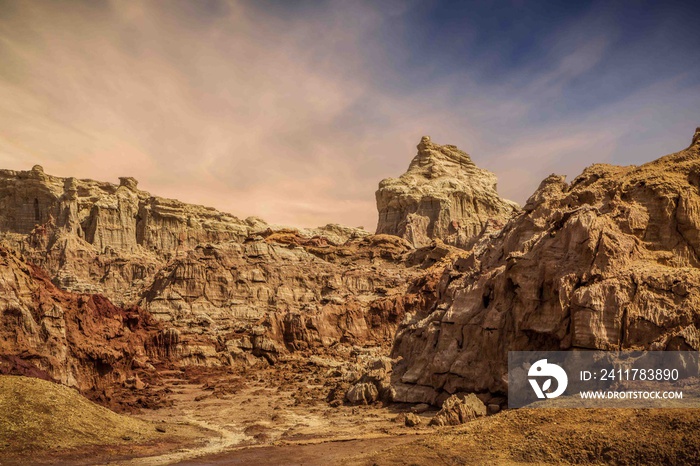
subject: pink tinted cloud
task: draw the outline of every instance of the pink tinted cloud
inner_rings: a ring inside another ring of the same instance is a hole
[[[374,82],[367,69],[381,64],[381,50],[368,50],[362,39],[382,28],[382,17],[371,5],[342,1],[334,10],[293,19],[270,15],[252,5],[232,1],[214,15],[198,15],[195,3],[118,2],[90,3],[21,2],[0,16],[0,61],[9,65],[0,70],[0,167],[26,170],[38,162],[51,174],[115,181],[125,175],[137,177],[142,188],[159,195],[212,206],[242,217],[257,215],[272,223],[313,226],[334,222],[373,229],[376,224],[374,192],[380,179],[399,176],[409,164],[421,135],[430,134],[436,142],[456,144],[471,154],[476,163],[497,173],[501,194],[522,203],[551,171],[573,175],[590,162],[606,160],[616,143],[616,134],[629,129],[619,122],[631,121],[640,110],[625,102],[609,106],[607,116],[589,120],[564,119],[547,128],[530,122],[528,117],[561,92],[562,83],[591,69],[606,51],[607,37],[594,37],[580,43],[579,60],[572,59],[570,50],[561,53],[558,66],[524,88],[514,83],[495,85],[478,83],[469,75],[445,75],[425,85],[421,92],[389,92]],[[648,107],[673,92],[674,83],[667,83],[647,97]]]

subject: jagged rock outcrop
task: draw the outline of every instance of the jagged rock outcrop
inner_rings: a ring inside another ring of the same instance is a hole
[[[507,390],[507,354],[508,350],[629,349],[674,350],[700,350],[700,131],[696,133],[690,148],[641,166],[620,167],[601,164],[592,165],[568,185],[560,175],[546,178],[521,211],[496,237],[479,243],[469,254],[452,261],[438,278],[423,282],[423,287],[433,287],[435,299],[424,300],[425,306],[411,312],[397,334],[392,356],[404,358],[394,370],[396,400],[439,404],[452,394],[475,392],[488,404],[502,404]]]
[[[429,245],[433,239],[439,239],[448,244],[467,249],[485,231],[499,230],[519,207],[514,202],[502,199],[496,191],[496,176],[489,171],[478,168],[466,153],[451,145],[439,145],[434,143],[426,135],[417,146],[418,152],[412,161],[407,172],[397,179],[390,178],[381,181],[376,196],[379,219],[376,234],[389,234],[402,237],[418,247]]]
[[[0,171],[0,224],[4,243],[23,255],[28,261],[46,270],[54,283],[64,290],[101,294],[123,307],[138,305],[169,327],[156,336],[158,356],[185,365],[216,365],[255,362],[250,355],[263,357],[272,363],[286,352],[328,347],[339,343],[389,346],[405,306],[394,301],[423,270],[453,250],[439,243],[417,250],[400,237],[370,234],[362,229],[334,225],[300,230],[271,226],[254,216],[243,221],[211,209],[160,198],[138,190],[134,178],[120,178],[120,185],[46,175],[38,165],[28,172]]]
[[[452,395],[445,400],[439,412],[430,420],[430,425],[439,427],[443,426],[458,425],[474,420],[479,417],[485,416],[487,409],[483,402],[473,394],[469,394],[465,396]]]
[[[371,383],[357,383],[350,388],[346,394],[346,398],[350,404],[363,404],[365,405],[374,403],[378,399],[379,395],[376,386]]]
[[[160,362],[154,355],[164,352],[156,338],[164,328],[147,313],[137,307],[123,308],[115,306],[103,296],[71,293],[56,288],[42,270],[21,260],[11,251],[0,246],[0,374],[27,375],[55,381],[74,387],[90,398],[114,408],[120,403],[128,402],[127,397],[113,395],[120,388],[144,388],[141,378],[146,380],[155,377],[152,364]],[[152,394],[140,393],[134,403],[142,405],[154,402],[146,399]]]
[[[268,231],[241,243],[232,242],[200,246],[173,260],[159,272],[144,293],[140,304],[157,318],[176,328],[182,336],[182,362],[210,365],[230,363],[249,354],[264,357],[271,362],[287,352],[329,347],[337,343],[390,346],[396,328],[403,317],[404,305],[396,304],[396,298],[403,297],[410,282],[421,274],[424,267],[434,262],[433,252],[439,259],[450,252],[449,248],[434,246],[429,251],[416,251],[403,239],[386,235],[372,235],[352,239],[339,246],[318,237],[306,239],[294,231]]]
[[[389,358],[380,358],[370,362],[365,373],[346,391],[345,399],[351,404],[370,404],[377,401],[388,402],[393,401],[394,392],[391,386],[391,374],[393,363]]]
[[[21,252],[33,263],[43,268],[64,289],[79,292],[101,293],[121,305],[133,303],[144,286],[167,261],[178,254],[206,242],[242,241],[254,229],[265,225],[261,220],[252,218],[245,221],[207,207],[186,204],[179,201],[156,197],[137,189],[137,181],[129,177],[120,177],[120,184],[57,177],[46,174],[40,166],[35,166],[29,171],[0,170],[0,226],[5,244]]]

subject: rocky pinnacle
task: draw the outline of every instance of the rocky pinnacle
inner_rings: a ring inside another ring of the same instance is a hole
[[[490,229],[499,229],[519,207],[513,202],[501,198],[496,191],[497,180],[494,174],[476,166],[468,154],[451,145],[436,145],[428,136],[424,136],[417,146],[418,152],[411,162],[407,171],[397,179],[389,178],[380,182],[376,196],[379,219],[377,229],[377,234],[389,234],[403,237],[417,247],[428,245],[436,238],[457,247],[468,248],[481,234]]]

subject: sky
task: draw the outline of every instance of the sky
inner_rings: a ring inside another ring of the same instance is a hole
[[[255,1],[195,0],[140,1],[0,0],[0,168],[27,170],[39,163],[49,174],[118,182],[119,176],[133,176],[152,194],[215,207],[243,218],[254,215],[271,223],[307,227],[336,223],[375,230],[377,218],[374,194],[380,179],[400,176],[407,168],[423,134],[440,144],[453,144],[470,154],[476,164],[497,174],[499,194],[523,204],[545,177],[554,172],[572,179],[591,163],[640,164],[687,147],[700,120],[700,2],[590,1],[330,1],[259,0]]]

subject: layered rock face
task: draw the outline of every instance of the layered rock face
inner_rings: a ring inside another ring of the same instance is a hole
[[[232,216],[209,208],[187,204],[174,200],[156,197],[137,189],[137,181],[129,177],[120,177],[120,185],[72,178],[62,178],[45,174],[42,167],[37,165],[29,171],[0,170],[0,206],[2,210],[0,225],[3,231],[22,234],[30,234],[37,225],[49,225],[76,235],[93,246],[100,254],[108,249],[134,251],[139,247],[165,255],[174,253],[178,247],[191,247],[202,242],[240,239],[246,235],[251,225]]]
[[[426,135],[417,146],[418,152],[412,161],[407,172],[397,179],[386,179],[380,182],[376,197],[379,214],[377,234],[389,234],[403,237],[417,247],[429,245],[433,239],[440,239],[448,244],[468,249],[484,231],[499,230],[519,207],[516,203],[501,198],[496,191],[497,180],[493,173],[479,168],[473,163],[469,155],[454,146],[434,144]]]
[[[49,176],[38,166],[27,172],[0,171],[0,224],[6,244],[48,273],[54,283],[65,290],[101,294],[123,307],[140,306],[166,325],[155,346],[165,348],[160,356],[184,364],[215,365],[256,362],[254,356],[263,357],[272,363],[285,352],[324,348],[339,343],[389,346],[405,308],[394,301],[425,268],[452,251],[448,246],[436,244],[418,251],[400,237],[370,234],[363,230],[331,225],[315,229],[297,230],[272,227],[256,217],[244,221],[208,208],[155,197],[138,189],[134,178],[121,178],[121,185]]]
[[[264,357],[271,362],[287,352],[331,347],[337,343],[390,346],[395,330],[403,316],[405,306],[395,302],[406,293],[409,283],[420,275],[425,265],[429,265],[450,252],[446,247],[414,251],[405,240],[387,235],[376,235],[352,239],[341,245],[334,245],[322,238],[306,239],[294,231],[282,232],[270,230],[243,243],[232,242],[201,246],[172,261],[160,271],[145,292],[140,304],[158,319],[166,322],[184,336],[188,343],[182,350],[181,358],[197,364],[216,365],[231,363],[238,359],[248,360],[250,354]]]
[[[143,310],[133,307],[127,309],[115,306],[107,299],[98,295],[80,295],[60,290],[54,286],[44,272],[35,266],[25,263],[11,251],[0,246],[0,374],[28,375],[56,381],[74,387],[92,399],[108,405],[124,401],[125,397],[111,398],[115,390],[144,384],[139,378],[146,380],[155,376],[152,364],[159,362],[158,355],[169,353],[167,346],[158,347],[162,326]]]
[[[619,167],[600,164],[591,166],[568,185],[562,176],[553,175],[544,180],[523,209],[496,237],[480,241],[471,252],[449,263],[441,277],[423,285],[433,287],[436,298],[414,312],[397,332],[393,355],[404,359],[394,371],[396,400],[439,404],[451,394],[477,392],[483,400],[496,399],[503,402],[507,387],[507,354],[508,350],[629,349],[671,350],[700,350],[700,132],[696,132],[690,148],[641,166]]]
[[[133,303],[149,280],[172,257],[201,243],[241,240],[265,223],[257,219],[241,220],[213,209],[157,197],[137,189],[137,180],[127,177],[120,178],[120,184],[57,177],[45,174],[39,165],[29,171],[0,170],[0,225],[5,243],[22,252],[27,258],[47,271],[63,289],[79,292],[102,293],[121,305]]]
[[[183,365],[259,364],[262,358],[273,364],[288,352],[311,354],[343,344],[393,346],[392,356],[400,361],[391,372],[394,400],[440,404],[453,394],[475,393],[491,408],[505,403],[507,350],[604,349],[700,349],[700,130],[688,149],[639,167],[591,166],[570,184],[556,174],[545,179],[522,210],[497,196],[494,175],[477,168],[466,155],[452,146],[438,146],[424,138],[407,173],[397,180],[383,180],[377,195],[381,235],[333,225],[308,231],[271,227],[255,217],[242,221],[214,210],[158,198],[138,190],[134,179],[123,178],[120,185],[51,177],[38,167],[28,172],[0,171],[0,230],[13,252],[4,251],[0,282],[6,294],[1,330],[9,365],[20,366],[27,362],[48,376],[87,390],[100,379],[121,381],[129,366],[119,361],[173,361]],[[352,398],[373,399],[372,389],[363,384]],[[75,338],[100,350],[75,349]],[[49,280],[64,290],[90,292],[79,297],[53,287]]]

